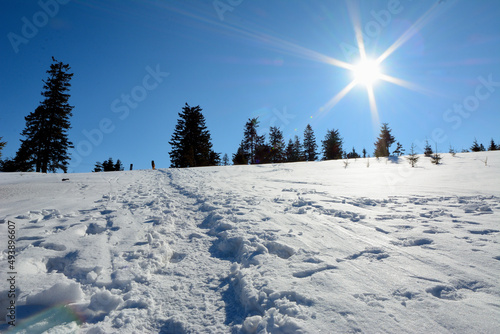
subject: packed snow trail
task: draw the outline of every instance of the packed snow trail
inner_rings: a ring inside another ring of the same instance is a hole
[[[352,160],[345,170],[341,161],[253,166],[240,166],[82,174],[70,174],[70,182],[61,182],[59,175],[21,174],[0,174],[1,249],[5,249],[6,221],[16,222],[18,255],[18,332],[149,333],[262,333],[377,332],[402,333],[425,332],[453,333],[460,332],[494,333],[500,325],[500,250],[498,237],[500,233],[500,153],[488,152],[489,167],[481,163],[485,153],[447,156],[442,167],[421,161],[419,168],[407,169],[406,162],[370,159]],[[0,255],[0,266],[7,264],[6,248]]]

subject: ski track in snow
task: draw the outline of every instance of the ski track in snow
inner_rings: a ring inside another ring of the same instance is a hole
[[[43,324],[26,325],[26,331],[58,328],[63,332],[227,333],[410,332],[492,332],[500,326],[500,301],[499,196],[485,194],[400,195],[378,196],[343,195],[328,183],[293,177],[293,164],[233,168],[177,169],[113,173],[89,176],[100,182],[74,181],[66,195],[74,205],[80,196],[88,198],[79,205],[23,211],[19,205],[7,211],[1,225],[3,238],[7,219],[16,222],[19,272],[19,310],[29,314],[41,303],[46,309],[64,302],[85,321],[80,325],[66,320],[57,312]],[[8,260],[4,250],[0,256],[1,266]],[[243,175],[252,167],[253,175]]]

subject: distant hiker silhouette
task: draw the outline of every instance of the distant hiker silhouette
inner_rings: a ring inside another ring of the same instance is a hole
[[[151,161],[152,169],[155,170],[155,164],[154,160]]]

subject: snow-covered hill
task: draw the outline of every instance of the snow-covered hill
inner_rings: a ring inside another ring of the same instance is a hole
[[[183,169],[167,169],[85,174],[0,174],[0,301],[1,320],[8,314],[10,278],[15,275],[16,301],[16,331],[27,333],[159,333],[485,333],[498,333],[500,325],[500,151],[445,155],[441,166],[433,165],[422,156],[416,168],[411,168],[404,159],[351,159],[347,167],[340,161]],[[10,265],[7,253],[9,225],[15,232],[17,258]]]

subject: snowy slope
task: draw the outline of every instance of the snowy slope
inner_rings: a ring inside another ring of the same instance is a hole
[[[179,169],[167,169],[87,174],[0,174],[0,268],[7,268],[7,221],[15,222],[17,242],[16,275],[17,301],[17,331],[27,333],[235,333],[498,333],[500,324],[500,151],[444,155],[443,165],[435,166],[422,156],[415,169],[402,159],[351,159],[346,169],[343,161]],[[0,312],[2,321],[7,310],[7,270],[2,269],[0,279]],[[8,330],[4,322],[0,330]]]

